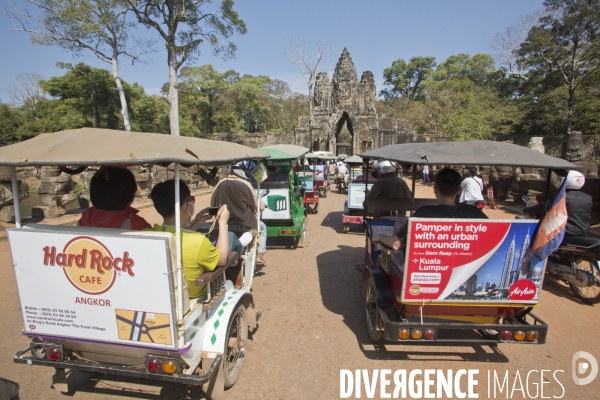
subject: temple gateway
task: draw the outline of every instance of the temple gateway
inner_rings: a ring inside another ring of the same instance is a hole
[[[406,120],[379,116],[376,109],[376,88],[372,71],[364,71],[359,81],[354,64],[348,51],[345,47],[335,68],[331,82],[327,73],[323,72],[317,75],[314,87],[311,116],[301,116],[295,134],[295,143],[307,147],[314,151],[330,151],[334,153],[352,155],[371,149],[393,144],[430,141],[435,139],[429,135],[417,135]],[[342,129],[345,124],[347,131]]]

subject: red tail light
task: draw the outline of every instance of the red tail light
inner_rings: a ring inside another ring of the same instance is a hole
[[[161,367],[161,363],[158,359],[154,358],[148,358],[146,362],[146,367],[149,372],[158,372]]]
[[[52,361],[57,361],[61,359],[62,357],[62,352],[58,347],[52,346],[47,348],[47,358]]]

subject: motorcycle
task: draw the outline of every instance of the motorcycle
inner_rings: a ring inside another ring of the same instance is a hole
[[[347,193],[348,188],[349,174],[343,174],[343,176],[342,177],[340,173],[336,178],[337,188],[338,192],[342,194]]]
[[[575,297],[586,303],[591,304],[600,303],[600,239],[587,236],[577,236],[564,239],[558,249],[548,257],[546,269],[547,273],[551,278],[567,283],[570,287]],[[523,214],[539,219],[543,218],[543,213],[532,211],[530,207],[523,209]],[[523,200],[528,206],[529,202],[529,198],[523,196]]]

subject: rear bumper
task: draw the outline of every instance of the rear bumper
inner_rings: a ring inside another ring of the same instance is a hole
[[[342,217],[342,223],[347,224],[362,224],[363,222],[363,216],[359,216],[345,215],[345,213]]]
[[[304,204],[315,204],[319,203],[319,197],[307,198],[305,196],[304,200]]]
[[[445,344],[454,345],[495,344],[503,343],[524,344],[545,344],[548,327],[546,323],[531,313],[525,315],[505,318],[503,324],[480,324],[464,322],[425,322],[391,321],[389,317],[394,315],[393,309],[388,312],[380,311],[384,339],[398,344],[411,345]],[[520,331],[526,332],[535,331],[539,334],[536,341],[517,341],[513,339],[503,340],[500,334],[495,338],[487,338],[475,332],[484,330],[505,331],[515,332]],[[411,330],[418,329],[423,332],[430,329],[436,331],[433,339],[412,339],[409,335],[409,339],[399,339],[399,332],[402,328]]]
[[[193,375],[175,374],[171,375],[147,372],[145,368],[111,364],[95,363],[71,360],[61,361],[38,360],[32,355],[26,356],[25,354],[31,351],[31,344],[14,355],[13,359],[15,363],[52,367],[60,369],[72,369],[86,372],[107,374],[118,376],[122,376],[179,383],[198,386],[208,382],[221,365],[222,355],[218,354],[204,375]]]

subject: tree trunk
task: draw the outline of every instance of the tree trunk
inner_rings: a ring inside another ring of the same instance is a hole
[[[117,59],[113,57],[111,63],[112,65],[113,77],[116,85],[120,100],[122,109],[123,122],[125,131],[131,131],[131,127],[129,118],[127,102],[123,88],[122,83],[119,77]]]
[[[171,135],[180,136],[179,124],[178,103],[177,76],[177,57],[174,50],[167,48],[168,53],[169,75],[169,86],[168,99],[170,107],[170,123]]]
[[[572,84],[569,88],[569,92],[568,107],[567,114],[566,129],[567,135],[570,135],[572,126],[573,109],[574,101],[574,90],[572,86]]]

